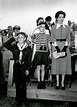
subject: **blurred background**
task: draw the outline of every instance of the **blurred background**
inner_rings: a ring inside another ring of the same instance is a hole
[[[64,21],[66,21],[63,23],[67,24],[69,19],[72,23],[73,22],[77,23],[77,16],[76,12],[77,8],[77,0],[0,0],[0,29],[6,29],[8,25],[9,26],[12,26],[17,25],[21,26],[21,30],[25,32],[29,35],[31,34],[36,27],[36,21],[38,17],[43,17],[45,19],[46,16],[51,16],[52,18],[51,24],[52,23],[55,21],[55,14],[57,11],[62,10],[66,12],[66,17]],[[77,33],[75,36],[75,48],[77,48]],[[30,39],[30,38],[31,37],[27,38]]]
[[[39,17],[44,17],[44,18],[48,15],[50,15],[52,18],[52,22],[56,21],[55,20],[54,18],[55,14],[58,10],[62,10],[66,12],[66,17],[65,22],[66,24],[68,20],[71,20],[73,22],[77,22],[77,13],[76,15],[77,5],[76,7],[77,3],[77,0],[0,0],[0,29],[6,28],[6,27],[10,25],[13,26],[17,24],[21,26],[22,30],[26,32],[27,34],[31,34],[29,33],[34,30],[36,26],[36,19]]]

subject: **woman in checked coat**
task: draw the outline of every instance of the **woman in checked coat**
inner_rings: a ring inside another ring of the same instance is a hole
[[[52,28],[51,32],[52,48],[52,74],[56,74],[56,87],[54,88],[58,89],[60,88],[60,84],[59,79],[60,75],[59,77],[60,73],[62,75],[61,84],[61,89],[64,90],[65,90],[64,79],[65,79],[65,75],[67,74],[71,75],[71,56],[69,48],[70,42],[70,27],[67,25],[65,25],[63,24],[65,16],[66,16],[66,13],[62,11],[58,11],[55,15],[56,23]]]

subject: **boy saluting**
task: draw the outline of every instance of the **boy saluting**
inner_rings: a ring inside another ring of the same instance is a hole
[[[26,100],[26,79],[25,75],[28,75],[29,73],[29,69],[31,61],[31,50],[30,45],[29,47],[26,41],[27,41],[27,34],[23,33],[25,32],[20,32],[16,35],[18,36],[11,37],[8,41],[3,44],[4,48],[5,47],[12,52],[14,61],[14,63],[13,70],[14,68],[13,77],[13,83],[15,83],[16,93],[16,101],[19,102],[25,102]],[[16,39],[16,43],[15,44],[11,42],[14,42]]]

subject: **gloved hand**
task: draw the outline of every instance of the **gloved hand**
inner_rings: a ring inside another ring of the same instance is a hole
[[[62,50],[62,52],[66,52],[67,46],[64,46]]]
[[[56,48],[57,52],[60,52],[60,50],[58,46],[54,47]]]

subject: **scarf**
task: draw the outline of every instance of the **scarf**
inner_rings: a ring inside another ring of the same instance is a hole
[[[22,59],[23,53],[22,54],[23,49],[27,47],[28,46],[27,43],[24,43],[23,46],[20,46],[18,42],[17,45],[20,51],[19,57],[19,61],[23,60]]]

